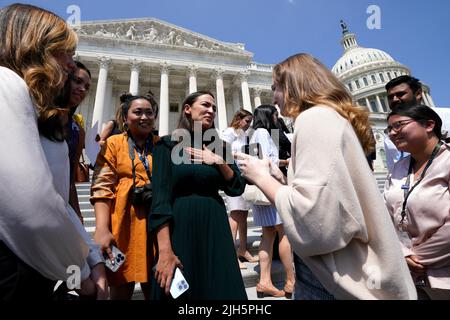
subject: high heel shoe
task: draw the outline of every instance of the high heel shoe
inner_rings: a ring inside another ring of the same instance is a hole
[[[285,296],[285,292],[283,290],[279,290],[274,287],[270,288],[264,286],[259,283],[258,283],[256,287],[257,297],[259,298],[263,298],[266,296],[279,297],[283,297]]]
[[[238,252],[238,257],[240,260],[244,260],[251,263],[257,262],[259,261],[259,257],[257,256],[252,256],[247,250],[243,255],[242,252]]]
[[[292,296],[294,289],[295,283],[290,283],[292,284],[286,283],[283,290],[284,290],[286,298],[289,299],[293,298],[292,297]]]

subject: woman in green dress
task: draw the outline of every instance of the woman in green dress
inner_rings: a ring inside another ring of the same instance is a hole
[[[223,150],[224,143],[218,140],[206,147],[203,141],[199,145],[188,141],[195,140],[196,137],[206,137],[215,132],[214,123],[216,108],[214,96],[208,91],[192,93],[185,99],[178,127],[184,134],[183,144],[186,148],[180,148],[179,141],[172,141],[171,136],[163,137],[157,144],[154,151],[153,204],[149,219],[149,228],[156,235],[158,260],[152,285],[152,299],[170,299],[169,290],[176,266],[180,268],[190,288],[178,299],[195,300],[214,300],[225,299],[230,300],[247,299],[243,281],[238,264],[224,203],[218,191],[223,190],[228,196],[240,196],[243,192],[246,184],[235,164],[227,164],[220,154]],[[212,145],[218,146],[217,141],[222,146],[220,152],[215,153],[210,150]],[[194,144],[198,149],[191,148]]]

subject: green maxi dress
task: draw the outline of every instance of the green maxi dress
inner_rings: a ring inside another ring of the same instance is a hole
[[[163,224],[169,222],[170,227],[172,247],[174,252],[179,258],[184,268],[182,273],[191,287],[176,300],[243,300],[247,299],[245,288],[238,264],[225,206],[223,200],[217,191],[222,190],[229,196],[238,196],[242,194],[246,185],[236,165],[231,165],[234,175],[231,181],[226,182],[218,169],[214,166],[202,164],[174,164],[171,160],[171,152],[176,143],[171,141],[169,137],[164,137],[156,145],[153,156],[153,200],[152,209],[148,220],[150,231],[155,231]],[[153,278],[151,299],[170,299],[159,286]]]

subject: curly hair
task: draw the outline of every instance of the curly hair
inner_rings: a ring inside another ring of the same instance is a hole
[[[13,4],[4,8],[0,12],[0,66],[11,69],[23,78],[29,89],[33,100],[38,112],[44,112],[55,108],[55,99],[63,87],[67,77],[64,68],[58,63],[57,56],[63,53],[74,53],[78,39],[75,32],[71,30],[64,20],[51,12],[31,5],[19,4]]]
[[[343,85],[331,72],[328,68],[315,58],[310,55],[304,53],[300,53],[290,57],[275,66],[273,70],[273,78],[275,83],[282,87],[284,95],[284,109],[281,113],[286,116],[295,118],[302,112],[317,105],[325,105],[332,108],[351,123],[358,137],[365,154],[369,154],[374,151],[374,146],[371,142],[372,136],[372,130],[369,121],[369,111],[366,109],[355,104],[351,96]]]

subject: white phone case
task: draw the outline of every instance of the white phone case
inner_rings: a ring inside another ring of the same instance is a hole
[[[109,268],[111,271],[116,272],[124,262],[125,260],[125,255],[116,247],[112,245],[111,247],[112,253],[114,257],[114,263],[110,260],[108,254],[107,256],[106,251],[103,256],[105,264],[105,266]]]
[[[179,296],[189,289],[189,285],[183,275],[179,268],[177,267],[174,274],[174,277],[171,284],[170,291],[171,294],[174,299],[178,298]]]

